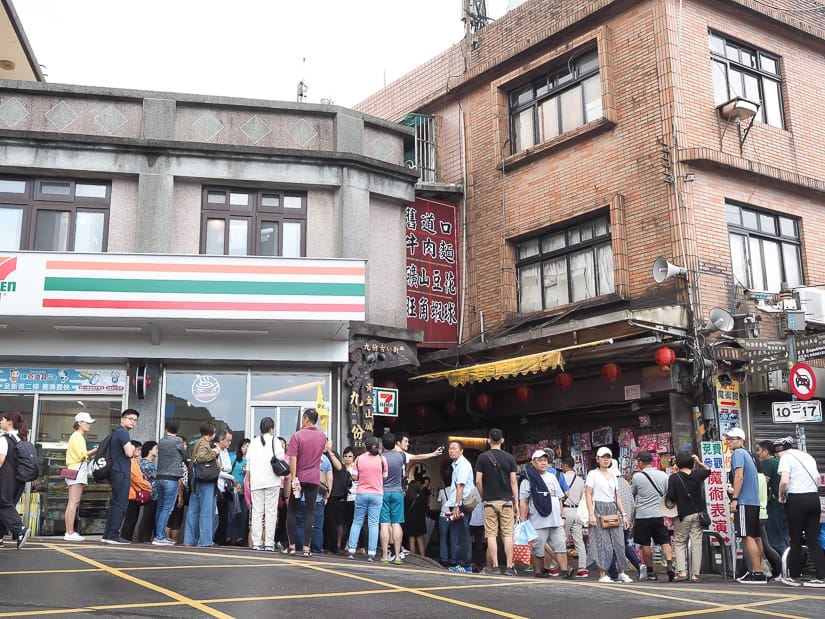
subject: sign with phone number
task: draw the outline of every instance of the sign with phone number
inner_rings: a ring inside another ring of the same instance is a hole
[[[772,402],[772,413],[774,423],[797,423],[822,422],[822,412],[821,401],[817,400],[811,400],[808,401]]]

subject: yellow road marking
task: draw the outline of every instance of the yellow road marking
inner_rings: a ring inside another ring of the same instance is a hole
[[[807,599],[820,599],[816,596],[796,595],[784,595],[765,593],[772,596],[770,600],[762,600],[745,604],[731,604],[727,605],[717,604],[713,607],[688,611],[676,611],[669,613],[639,617],[635,619],[668,619],[676,617],[685,617],[700,614],[727,612],[734,610],[742,610],[777,617],[784,617],[790,619],[807,619],[799,615],[779,613],[771,610],[764,610],[757,607]],[[760,592],[749,592],[750,596],[757,595],[764,595]],[[743,595],[747,592],[738,591],[736,595]],[[707,603],[700,600],[693,600],[697,602]],[[718,593],[728,593],[722,591]]]
[[[63,569],[41,570],[29,570],[7,571],[0,571],[0,576],[9,575],[18,575],[57,574],[87,573],[100,571],[99,569],[93,568],[78,568],[74,569]]]
[[[171,598],[182,603],[214,617],[224,619],[232,619],[230,615],[225,614],[202,603],[182,595],[174,591],[154,584],[131,575],[118,568],[113,568],[97,561],[56,545],[47,545],[51,548],[75,559],[101,569],[108,573]]]

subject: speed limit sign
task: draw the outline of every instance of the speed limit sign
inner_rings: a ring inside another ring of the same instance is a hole
[[[813,369],[805,363],[795,363],[790,371],[789,378],[789,385],[793,394],[801,400],[810,400],[814,395],[816,391],[816,380]]]

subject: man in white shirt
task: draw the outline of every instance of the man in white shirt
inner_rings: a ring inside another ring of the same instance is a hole
[[[584,500],[584,479],[575,472],[575,461],[569,456],[562,459],[562,467],[563,475],[569,488],[567,498],[564,502],[565,528],[565,533],[572,537],[578,561],[578,568],[575,574],[576,578],[588,578],[586,546],[583,536],[584,526],[577,520],[577,512],[579,504]]]
[[[213,539],[214,543],[227,546],[230,542],[226,540],[227,525],[229,514],[233,501],[232,497],[234,493],[234,479],[231,473],[232,467],[229,449],[232,441],[232,434],[230,430],[225,429],[217,434],[217,445],[221,451],[218,455],[219,473],[217,484],[217,518],[215,524],[215,533]]]
[[[452,462],[452,482],[447,491],[447,505],[452,508],[448,515],[450,520],[449,533],[451,546],[455,548],[455,552],[451,553],[457,563],[448,569],[454,572],[472,572],[470,535],[469,530],[469,514],[463,510],[463,499],[475,490],[472,465],[463,455],[463,444],[459,441],[451,441],[448,447],[448,454]]]
[[[802,536],[804,532],[808,553],[815,566],[816,578],[804,583],[805,586],[825,588],[825,555],[819,540],[821,504],[819,500],[818,489],[820,476],[814,458],[807,453],[793,448],[793,438],[786,437],[773,442],[775,451],[780,460],[778,470],[780,477],[779,500],[784,503],[790,536],[790,550],[788,558],[788,568],[789,576],[781,578],[782,583],[791,586],[799,586],[802,567]]]
[[[561,573],[567,573],[567,559],[563,501],[564,494],[555,475],[548,474],[549,458],[543,450],[536,450],[532,456],[533,470],[527,470],[527,477],[519,485],[519,496],[520,516],[522,520],[529,520],[538,534],[538,538],[533,541],[531,551],[531,561],[535,578],[547,578],[550,572],[543,569],[545,549],[547,543],[556,556]]]

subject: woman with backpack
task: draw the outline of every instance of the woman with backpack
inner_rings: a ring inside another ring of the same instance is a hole
[[[0,428],[5,434],[5,438],[0,438],[0,531],[9,530],[16,541],[17,549],[21,549],[25,544],[30,530],[24,526],[16,506],[24,491],[26,482],[20,481],[17,477],[17,462],[16,447],[18,442],[27,440],[28,433],[28,427],[21,414],[17,411],[4,412],[0,418]]]
[[[283,481],[273,470],[271,462],[274,455],[283,460],[285,455],[281,442],[274,437],[273,431],[275,424],[273,418],[265,417],[260,422],[260,434],[251,441],[247,454],[247,473],[251,495],[251,533],[253,550],[274,552],[278,513],[278,497]]]
[[[97,448],[88,451],[85,436],[95,421],[87,412],[79,412],[74,419],[74,432],[69,439],[66,454],[66,469],[77,472],[75,478],[66,477],[66,481],[68,492],[68,499],[64,516],[65,524],[64,541],[82,541],[86,539],[75,530],[75,524],[77,512],[84,490],[88,483],[88,459],[97,452]]]

